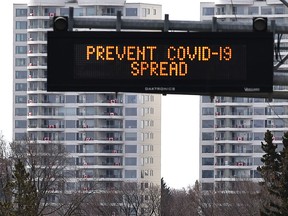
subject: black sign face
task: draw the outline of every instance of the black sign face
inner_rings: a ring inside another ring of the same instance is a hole
[[[239,32],[202,32],[194,33],[170,32],[48,32],[48,91],[94,91],[127,92],[175,93],[192,94],[215,92],[272,92],[273,78],[273,33]]]

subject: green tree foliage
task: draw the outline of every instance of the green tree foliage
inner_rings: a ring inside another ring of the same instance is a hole
[[[264,142],[261,143],[263,151],[265,152],[261,159],[263,165],[258,167],[257,169],[261,174],[264,181],[261,184],[264,190],[268,191],[269,197],[263,201],[263,207],[261,210],[261,215],[288,215],[288,132],[285,132],[282,139],[283,145],[283,150],[277,150],[277,145],[273,143],[273,134],[268,130],[265,134]]]

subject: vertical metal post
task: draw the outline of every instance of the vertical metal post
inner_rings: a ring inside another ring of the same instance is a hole
[[[164,21],[164,26],[163,30],[164,32],[168,32],[169,30],[169,14],[165,14]]]
[[[69,11],[68,24],[68,31],[73,31],[74,21],[74,8],[73,7],[69,7]]]
[[[117,11],[117,15],[116,13],[117,17],[116,22],[116,31],[121,31],[121,15],[122,17],[121,11]]]

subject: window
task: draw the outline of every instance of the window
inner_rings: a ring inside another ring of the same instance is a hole
[[[22,32],[22,34],[18,33],[17,35],[16,33],[15,40],[18,41],[27,41],[27,34],[23,34]]]
[[[214,115],[214,108],[202,108],[202,115]]]
[[[275,9],[275,14],[284,14],[285,12],[284,7],[282,6],[276,6]]]
[[[264,133],[259,133],[255,132],[254,135],[254,140],[264,140]]]
[[[72,141],[76,140],[76,136],[75,133],[66,133],[66,138],[64,138],[68,141]]]
[[[125,170],[125,178],[137,178],[137,171],[135,170]]]
[[[23,96],[25,95],[21,96],[15,96],[15,103],[27,103],[27,96]]]
[[[214,146],[212,145],[202,145],[202,153],[213,153],[214,151]]]
[[[15,52],[17,54],[27,54],[27,46],[16,46],[15,49],[16,49]]]
[[[202,158],[202,165],[214,165],[214,158]]]
[[[137,16],[137,8],[126,8],[126,16]]]
[[[210,96],[202,96],[201,98],[203,103],[211,103],[214,101],[212,101]]]
[[[74,16],[83,16],[84,15],[83,12],[83,8],[74,8]]]
[[[137,158],[135,157],[125,157],[125,165],[136,166],[137,164]]]
[[[254,146],[253,147],[253,152],[256,153],[263,153],[263,151],[261,145],[256,145]]]
[[[157,10],[155,9],[153,9],[153,15],[156,15],[157,14]]]
[[[265,109],[263,108],[254,108],[254,115],[265,115]]]
[[[134,133],[130,133],[126,132],[125,135],[125,140],[128,141],[137,141],[137,133],[136,132]]]
[[[125,128],[137,128],[137,120],[125,120]]]
[[[214,176],[214,171],[212,170],[202,170],[202,178],[213,178]]]
[[[248,15],[258,15],[259,13],[259,8],[257,7],[248,7]]]
[[[263,120],[254,120],[254,126],[253,124],[254,128],[264,128],[265,127],[264,124],[265,126],[265,121]]]
[[[27,9],[16,9],[16,17],[26,17],[27,15]]]
[[[15,86],[15,91],[27,91],[27,84],[25,83],[16,83]]]
[[[15,78],[18,79],[26,79],[27,77],[27,71],[16,71],[15,74]]]
[[[204,7],[203,10],[203,16],[209,16],[214,15],[214,7]]]
[[[26,133],[15,133],[15,140],[17,141],[24,140],[26,136]]]
[[[75,149],[75,145],[66,145],[64,146],[66,151],[66,152],[71,153],[75,153],[76,152]]]
[[[66,128],[76,128],[76,124],[75,120],[66,120]]]
[[[16,58],[15,62],[15,66],[26,66],[26,61],[27,63],[26,58]]]
[[[125,153],[137,153],[137,145],[125,145]]]
[[[242,15],[245,13],[245,7],[243,6],[236,6],[238,7],[233,7],[233,14]]]
[[[125,98],[125,103],[131,104],[132,102],[133,104],[137,103],[137,95],[126,95]]]
[[[258,165],[263,165],[263,161],[262,163],[261,158],[256,158],[255,156],[253,165],[260,166]]]
[[[15,123],[15,128],[26,128],[27,126],[27,121],[25,120],[16,120]]]
[[[202,183],[202,190],[213,190],[214,186],[214,184],[212,183]]]
[[[214,120],[202,120],[202,128],[214,128]]]
[[[76,97],[75,95],[67,95],[66,97],[66,101],[64,102],[69,103],[76,103],[77,102]]]
[[[25,21],[16,21],[16,29],[27,29],[27,22]]]
[[[96,15],[96,11],[95,7],[88,7],[86,13],[87,16],[95,16]]]
[[[202,140],[214,140],[214,133],[208,133],[204,132],[203,134],[202,132]]]
[[[69,8],[60,8],[60,16],[69,16]]]
[[[128,116],[137,116],[137,108],[125,108],[125,115]]]
[[[18,116],[26,116],[27,114],[27,108],[15,108],[15,115]]]
[[[272,8],[270,7],[265,6],[261,7],[261,14],[263,15],[267,15],[272,14]]]

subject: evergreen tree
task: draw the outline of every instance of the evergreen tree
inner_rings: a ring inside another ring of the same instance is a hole
[[[170,216],[170,209],[171,205],[170,205],[172,201],[172,197],[170,188],[168,187],[163,178],[161,178],[161,216]]]
[[[257,169],[260,173],[264,181],[261,184],[265,191],[266,189],[270,196],[266,198],[263,204],[263,209],[261,209],[261,215],[265,216],[272,215],[288,215],[288,160],[288,132],[284,133],[283,140],[283,150],[279,151],[277,149],[277,145],[273,143],[274,138],[272,133],[268,130],[265,134],[264,142],[261,142],[261,147],[265,153],[260,160],[263,162],[263,165],[258,167]]]
[[[15,170],[13,171],[12,180],[8,185],[8,188],[10,188],[12,192],[14,199],[14,207],[13,212],[15,212],[15,215],[37,215],[37,208],[36,204],[37,192],[35,185],[33,183],[29,173],[25,170],[25,167],[19,158],[15,165]]]

